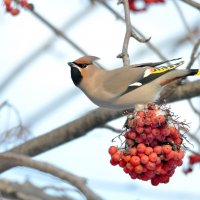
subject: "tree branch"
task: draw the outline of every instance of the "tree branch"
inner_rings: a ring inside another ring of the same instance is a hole
[[[51,164],[45,162],[37,161],[34,160],[26,156],[24,156],[12,153],[0,153],[0,158],[1,162],[3,160],[8,161],[12,163],[15,163],[16,165],[28,167],[50,174],[63,180],[69,183],[80,190],[85,196],[88,200],[100,200],[102,199],[98,196],[91,190],[86,186],[86,180],[80,177],[74,175],[68,172],[67,172],[60,168],[56,167]]]
[[[32,10],[28,8],[25,9],[29,11],[34,15],[34,16],[42,22],[48,27],[57,35],[59,36],[71,45],[81,53],[84,55],[87,55],[87,53],[82,49],[68,37],[60,30],[53,25],[46,19],[41,15],[34,10],[34,9]],[[18,0],[13,0],[18,4],[20,4],[20,1]]]
[[[51,149],[84,135],[95,128],[100,126],[112,120],[122,116],[122,111],[118,111],[110,110],[102,108],[99,108],[94,110],[82,117],[69,123],[55,129],[47,133],[36,138],[34,138],[16,147],[9,150],[8,152],[17,153],[29,156],[35,156],[41,153],[43,153]],[[200,80],[192,82],[186,84],[175,87],[175,89],[170,95],[167,99],[168,102],[172,102],[190,98],[197,96],[199,96],[200,92]],[[0,173],[16,165],[5,163],[1,163],[0,168]]]
[[[122,58],[123,60],[124,66],[126,66],[130,65],[130,62],[128,52],[128,47],[131,36],[137,40],[137,41],[142,42],[147,42],[150,38],[149,39],[139,38],[136,34],[132,29],[131,25],[130,12],[128,1],[129,0],[119,0],[118,3],[119,4],[123,4],[125,16],[126,31],[124,39],[122,53],[121,53],[116,57],[118,58]]]
[[[5,197],[10,200],[37,200],[35,199],[40,200],[75,200],[70,197],[65,195],[65,196],[60,197],[47,194],[44,190],[45,190],[45,187],[41,188],[34,185],[31,182],[27,181],[26,182],[21,184],[22,183],[13,182],[6,180],[2,180],[1,178],[0,183],[0,199],[3,200],[2,197],[4,198]]]
[[[125,22],[125,19],[110,6],[103,0],[94,0],[100,3],[107,9],[115,15],[116,17],[124,22]],[[162,54],[158,48],[154,46],[151,42],[147,42],[145,43],[160,59],[165,60],[166,60],[166,57]],[[149,39],[151,38],[146,38],[137,28],[131,25],[132,31],[133,29],[132,33],[132,35],[134,31],[135,32],[145,41],[151,40]]]
[[[200,9],[200,4],[192,0],[182,0],[183,2],[198,9],[199,11]]]

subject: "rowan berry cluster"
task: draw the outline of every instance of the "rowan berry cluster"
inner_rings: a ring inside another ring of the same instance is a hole
[[[5,8],[6,6],[6,11],[10,13],[11,15],[15,16],[19,14],[20,12],[19,8],[17,8],[16,4],[17,3],[11,0],[4,0]],[[27,2],[29,1],[25,0],[21,0],[19,1],[18,1],[20,6],[24,8],[27,8],[31,10],[33,9],[33,5]]]
[[[174,173],[177,166],[181,166],[183,162],[184,152],[181,148],[183,137],[179,130],[180,124],[172,119],[172,114],[168,108],[164,109],[154,104],[149,104],[143,111],[139,111],[128,115],[127,121],[125,124],[126,130],[118,137],[123,137],[125,141],[125,146],[119,148],[115,146],[111,146],[108,151],[111,156],[110,164],[114,165],[118,165],[123,168],[125,173],[129,174],[132,179],[140,179],[144,181],[151,180],[151,184],[155,186],[161,183],[168,183],[170,178]]]
[[[166,1],[164,0],[129,0],[129,4],[130,10],[134,11],[132,12],[136,12],[145,11],[148,7],[149,5],[157,3],[163,3]],[[139,7],[138,4],[141,4],[139,5],[143,4],[143,5]]]

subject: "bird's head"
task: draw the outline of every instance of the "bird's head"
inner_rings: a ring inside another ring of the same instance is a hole
[[[84,56],[72,62],[68,62],[68,64],[71,68],[71,77],[75,85],[78,86],[80,83],[82,79],[87,78],[89,77],[87,76],[91,76],[95,68],[95,65],[92,63],[96,60],[100,58],[93,56]]]

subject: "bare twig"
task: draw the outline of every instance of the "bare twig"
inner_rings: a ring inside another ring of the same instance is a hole
[[[188,63],[186,68],[189,69],[190,69],[197,58],[199,57],[200,53],[198,52],[197,54],[198,49],[200,45],[200,37],[194,46],[191,54],[191,55],[189,63]]]
[[[26,8],[26,10],[30,11],[34,16],[42,22],[48,27],[57,35],[59,36],[71,45],[81,53],[84,55],[87,55],[87,53],[82,49],[67,36],[60,30],[57,28],[41,15],[38,13],[33,9],[33,10]],[[13,0],[18,4],[20,4],[20,1],[18,0]]]
[[[97,195],[90,189],[86,186],[86,180],[80,177],[74,175],[68,172],[67,172],[60,168],[56,167],[51,164],[45,162],[37,161],[30,159],[29,157],[16,154],[12,153],[1,153],[0,156],[0,160],[5,160],[18,165],[23,166],[29,167],[52,175],[61,179],[69,183],[80,190],[85,196],[88,200],[101,200],[101,198]]]
[[[125,19],[117,12],[110,6],[104,1],[102,0],[94,0],[97,1],[102,4],[102,5],[116,16],[116,17],[124,22],[125,22]],[[162,60],[166,60],[166,57],[161,53],[159,49],[155,47],[156,46],[151,43],[152,42],[147,42],[145,43],[158,57]],[[133,31],[135,32],[142,38],[146,41],[147,41],[151,38],[146,38],[136,27],[132,26],[131,26]]]
[[[119,4],[123,4],[125,16],[126,31],[123,44],[122,53],[121,53],[116,57],[124,59],[123,60],[124,66],[126,66],[130,65],[130,62],[128,52],[128,47],[130,39],[131,36],[137,40],[137,41],[142,42],[146,42],[150,39],[146,39],[138,37],[137,35],[132,29],[131,25],[130,12],[128,1],[129,0],[119,0],[118,3]]]
[[[1,92],[7,88],[11,82],[13,82],[18,75],[24,70],[31,66],[30,63],[34,61],[38,56],[41,56],[41,53],[45,52],[48,48],[49,49],[56,40],[57,35],[54,35],[45,42],[33,52],[29,55],[20,63],[14,69],[3,81],[0,85],[0,90]],[[61,30],[65,30],[71,26],[74,25],[75,21],[82,19],[82,16],[88,13],[89,10],[92,10],[88,7],[81,12],[70,20],[70,22],[64,24],[61,28]]]
[[[193,43],[194,43],[194,37],[192,31],[191,31],[189,26],[181,9],[179,5],[179,1],[178,3],[177,0],[173,0],[173,2],[177,10],[180,17],[187,32],[188,32],[188,36]]]
[[[122,129],[117,129],[109,125],[105,124],[106,125],[99,126],[99,128],[103,128],[108,129],[112,131],[117,133],[121,133],[122,131]],[[97,126],[97,128],[98,128],[98,127]]]
[[[82,136],[93,129],[121,116],[122,116],[122,111],[115,111],[102,108],[94,110],[82,117],[69,123],[55,129],[47,133],[36,138],[34,138],[16,147],[9,150],[9,152],[22,154],[24,155],[35,156],[39,154],[47,151],[60,145]],[[171,102],[191,98],[200,94],[200,80],[196,81],[177,86],[176,88],[166,101]],[[5,163],[1,163],[0,168],[0,173],[16,165]]]
[[[182,0],[183,2],[189,4],[187,5],[193,6],[193,7],[198,9],[199,11],[200,9],[200,4],[192,0]]]

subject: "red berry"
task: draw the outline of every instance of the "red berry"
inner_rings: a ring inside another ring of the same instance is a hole
[[[169,160],[176,158],[175,157],[175,151],[172,150],[172,151],[167,154],[166,155],[166,159]]]
[[[117,162],[115,162],[112,158],[110,161],[111,166],[112,165],[115,166],[119,163]]]
[[[162,147],[160,146],[155,146],[154,148],[154,152],[157,154],[161,154],[162,152]]]
[[[137,156],[132,156],[130,162],[133,166],[136,166],[140,164],[140,158]]]
[[[184,158],[184,151],[181,151],[181,149],[178,153],[178,159],[181,160]]]
[[[136,175],[138,174],[133,171],[132,171],[128,174],[130,175],[132,179],[136,179],[138,175]]]
[[[25,0],[21,0],[20,5],[23,7],[28,7],[28,2]]]
[[[145,165],[148,170],[153,170],[151,171],[155,170],[156,166],[156,164],[152,162],[149,161],[146,165]]]
[[[134,146],[135,142],[134,141],[130,139],[126,139],[126,144],[130,147]]]
[[[133,169],[133,165],[132,167],[131,163],[128,162],[126,165],[127,171],[128,169],[130,173]]]
[[[153,186],[157,186],[160,182],[160,180],[158,176],[156,176],[151,179],[151,183]]]
[[[165,116],[163,115],[158,115],[157,118],[159,124],[162,124],[166,122]]]
[[[152,118],[148,117],[146,118],[145,119],[145,125],[150,126],[152,124],[151,119]]]
[[[137,126],[135,130],[136,130],[136,132],[140,134],[144,132],[144,128],[141,126]]]
[[[134,173],[141,174],[143,171],[143,166],[139,164],[140,165],[135,166],[134,170],[136,172]]]
[[[146,155],[142,155],[140,158],[141,163],[144,164],[144,165],[148,163],[149,159],[150,158]]]
[[[10,11],[13,16],[14,16],[18,15],[20,11],[18,10],[20,9],[15,8]]]
[[[111,155],[115,154],[118,150],[117,147],[113,146],[110,146],[108,150],[109,154]]]
[[[123,157],[123,159],[125,162],[129,162],[131,158],[131,156],[129,155],[127,155]]]
[[[170,145],[163,145],[162,149],[163,147],[163,151],[165,154],[169,154],[171,152],[172,148]]]
[[[6,6],[10,6],[11,2],[11,0],[4,0],[4,2]]]
[[[146,147],[145,153],[146,155],[150,155],[153,151],[153,148],[151,147]]]
[[[126,131],[125,137],[128,139],[133,139],[131,140],[135,139],[136,135],[136,132],[132,130],[127,132]]]
[[[119,166],[123,168],[126,166],[127,162],[124,160],[120,160],[119,162]]]
[[[137,135],[135,139],[135,142],[138,143],[142,143],[143,141],[143,137],[142,139],[141,135]]]
[[[175,140],[174,138],[174,143],[177,145],[181,145],[183,140],[182,138],[176,138]]]
[[[160,130],[157,128],[153,128],[152,130],[152,134],[154,137],[158,137],[156,136],[160,135]]]
[[[145,118],[146,115],[145,112],[141,111],[138,111],[137,113],[137,117],[138,116],[142,118]]]
[[[150,162],[156,163],[157,159],[157,154],[155,153],[151,153],[149,156],[149,161],[152,161]]]
[[[138,143],[137,149],[138,153],[144,153],[146,149],[146,148],[145,144],[141,143],[139,145]]]
[[[160,182],[163,183],[168,183],[170,178],[169,177],[167,174],[165,175],[161,175],[160,178]]]
[[[145,124],[144,119],[142,118],[137,118],[136,121],[137,126],[143,127]]]
[[[151,126],[146,126],[144,129],[145,133],[148,134],[152,132],[152,130]]]
[[[137,154],[137,150],[136,147],[131,148],[129,149],[129,153],[131,156],[135,156]]]
[[[121,156],[119,152],[116,153],[112,155],[112,160],[119,163],[119,162],[121,158]]]
[[[170,131],[167,126],[165,126],[161,128],[160,131],[161,135],[165,136],[169,136],[170,135]]]

